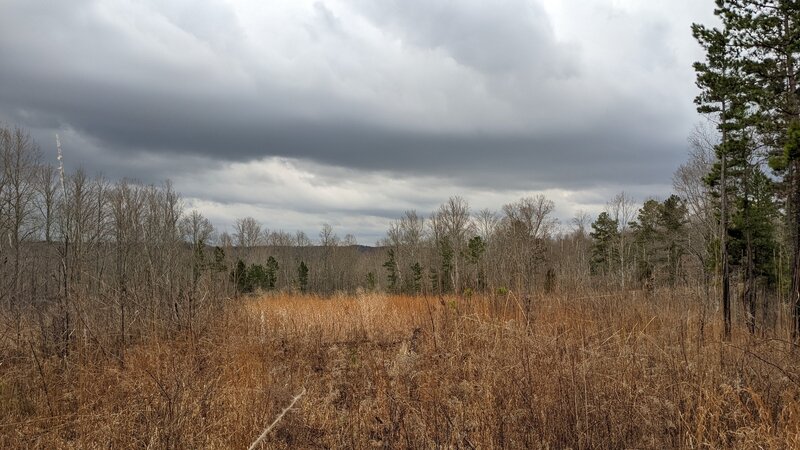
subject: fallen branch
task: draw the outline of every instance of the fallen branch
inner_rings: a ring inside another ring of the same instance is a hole
[[[291,402],[276,418],[261,434],[251,445],[247,450],[254,450],[256,447],[267,435],[284,416],[306,392],[306,390],[304,387],[303,390],[293,398]]]

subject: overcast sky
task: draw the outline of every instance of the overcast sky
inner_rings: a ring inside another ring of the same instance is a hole
[[[55,162],[55,132],[61,136],[67,167],[149,182],[171,179],[190,208],[198,208],[223,231],[238,217],[253,216],[272,229],[304,229],[314,238],[323,222],[329,222],[341,236],[351,232],[368,245],[384,234],[388,221],[410,208],[426,214],[452,195],[462,195],[476,211],[485,207],[496,209],[524,195],[543,193],[556,202],[558,216],[566,222],[578,209],[596,214],[615,193],[624,190],[638,200],[669,195],[672,174],[688,153],[686,139],[698,119],[692,100],[696,92],[691,64],[702,56],[690,33],[691,22],[712,23],[712,0],[334,0],[330,1],[192,0],[1,0],[0,5],[0,121],[29,129],[47,157]]]

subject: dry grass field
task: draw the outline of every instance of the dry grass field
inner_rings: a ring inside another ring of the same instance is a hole
[[[233,301],[199,325],[172,336],[142,338],[128,346],[123,361],[94,341],[79,339],[67,362],[39,354],[32,335],[23,341],[0,335],[0,448],[247,448],[299,392],[305,393],[258,445],[266,448],[800,448],[800,357],[783,338],[765,334],[751,338],[738,326],[730,343],[720,342],[719,313],[699,308],[700,302],[691,292],[647,297],[641,293],[603,295],[586,293],[524,299],[508,296],[463,299],[418,298],[372,294],[326,298],[280,295]]]

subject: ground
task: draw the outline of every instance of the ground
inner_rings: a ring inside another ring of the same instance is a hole
[[[719,313],[696,293],[688,290],[677,293],[558,293],[521,298],[514,295],[455,297],[412,297],[367,293],[326,298],[281,294],[231,300],[197,320],[189,329],[140,337],[120,355],[78,340],[67,364],[56,356],[31,358],[37,351],[19,352],[6,337],[0,369],[0,443],[1,447],[84,448],[247,448],[299,392],[306,392],[262,441],[263,448],[660,448],[681,447],[800,448],[800,358],[779,330],[751,336],[738,326],[730,343],[720,340]]]

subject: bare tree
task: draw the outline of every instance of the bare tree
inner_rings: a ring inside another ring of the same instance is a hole
[[[76,284],[80,286],[92,253],[92,248],[105,238],[104,219],[104,197],[106,185],[100,180],[93,182],[83,169],[79,169],[66,180],[67,197],[62,214],[62,223],[64,236],[69,244],[69,253],[67,257],[70,261],[69,279]]]
[[[211,242],[214,232],[214,228],[211,222],[197,210],[192,210],[188,215],[183,217],[180,222],[180,228],[182,236],[195,247],[201,243],[207,244]]]
[[[474,222],[477,234],[486,242],[490,242],[497,229],[500,222],[500,218],[497,213],[487,208],[484,208],[476,213],[474,217]]]
[[[619,232],[618,249],[620,261],[620,272],[619,276],[622,290],[626,289],[631,264],[632,240],[629,235],[630,222],[633,221],[636,215],[637,208],[634,200],[623,191],[618,194],[608,203],[607,208],[610,215],[618,222]]]
[[[353,246],[358,245],[356,237],[352,234],[348,233],[349,234],[346,234],[342,242],[342,246]]]
[[[196,210],[192,210],[188,215],[183,217],[180,221],[179,227],[183,239],[189,242],[192,246],[194,263],[193,261],[192,269],[193,287],[196,287],[201,275],[205,261],[205,246],[211,241],[214,231],[213,226],[209,220]]]
[[[319,276],[317,277],[319,282],[317,286],[321,288],[324,292],[330,292],[334,290],[341,278],[342,268],[336,265],[335,257],[340,241],[337,235],[330,224],[324,223],[319,233],[319,244],[322,249],[321,260],[317,272]]]
[[[120,360],[124,362],[124,350],[127,337],[127,315],[132,294],[131,290],[135,288],[135,284],[131,282],[135,277],[139,260],[137,256],[139,246],[142,241],[144,205],[144,194],[141,188],[128,180],[118,181],[110,195],[110,203],[114,237],[116,270],[116,299],[119,312],[119,318],[118,349]]]
[[[421,290],[421,268],[420,260],[425,230],[424,219],[413,210],[404,212],[402,217],[390,223],[386,238],[380,242],[381,246],[389,247],[392,252],[391,256],[395,259],[391,265],[396,289],[404,289],[415,292]]]
[[[324,223],[319,234],[320,241],[319,239],[320,246],[325,247],[334,247],[339,245],[339,238],[334,231],[331,225],[327,223]]]
[[[37,175],[38,175],[36,184],[37,194],[35,202],[41,223],[40,227],[43,233],[42,237],[46,243],[51,243],[53,239],[58,197],[59,182],[55,168],[49,165],[43,165],[38,168]]]
[[[286,232],[282,230],[277,230],[270,233],[267,241],[267,245],[275,247],[292,247],[295,243],[295,238],[291,234]]]
[[[236,220],[235,225],[234,239],[237,246],[244,248],[252,248],[259,245],[261,237],[261,225],[253,217],[246,217],[241,219]]]
[[[227,231],[220,234],[219,239],[219,244],[222,248],[229,249],[234,246],[233,239]]]
[[[296,246],[301,247],[306,247],[312,245],[311,239],[307,236],[305,232],[301,230],[297,230],[295,234],[294,242]]]
[[[431,217],[431,227],[445,259],[449,257],[452,262],[452,271],[451,276],[453,288],[457,296],[461,291],[461,269],[463,265],[463,251],[467,243],[468,236],[472,231],[469,206],[466,200],[458,196],[449,198]]]
[[[100,295],[102,287],[102,275],[105,273],[106,259],[101,253],[102,250],[108,251],[108,247],[103,245],[112,239],[112,226],[108,207],[109,197],[112,187],[108,180],[101,176],[96,176],[92,182],[90,189],[92,194],[90,196],[92,204],[90,211],[92,219],[87,236],[91,247],[95,253],[94,270],[95,275],[93,276],[95,283],[94,291],[95,295]]]
[[[35,221],[36,173],[40,165],[40,150],[28,133],[19,128],[9,129],[0,127],[0,167],[3,173],[2,190],[0,194],[0,201],[3,205],[3,233],[8,240],[12,265],[10,287],[8,301],[12,302],[21,300],[21,273],[24,255],[22,251],[22,244],[37,233]]]
[[[592,221],[591,216],[587,212],[582,210],[578,210],[573,217],[570,222],[571,227],[573,232],[578,236],[588,237],[587,227],[588,228]]]
[[[723,305],[730,304],[729,297],[730,292],[727,259],[727,244],[724,251],[717,255],[712,250],[714,242],[724,242],[721,233],[726,234],[715,211],[714,202],[714,189],[704,180],[711,171],[716,159],[715,149],[720,139],[719,131],[702,121],[695,129],[689,139],[690,148],[688,161],[681,165],[673,175],[673,188],[686,205],[689,220],[686,233],[682,241],[684,250],[695,259],[697,267],[696,273],[701,274],[705,299],[700,310],[702,317],[700,321],[702,335],[707,309],[712,303],[711,289],[712,261],[718,257],[724,262],[723,267],[722,285]],[[730,319],[726,314],[725,319]]]
[[[549,239],[557,223],[552,214],[555,207],[554,203],[542,195],[538,195],[534,197],[524,197],[516,202],[504,205],[503,210],[504,216],[501,222],[502,234],[504,241],[503,246],[507,251],[508,270],[513,275],[518,290],[530,290],[533,286],[534,274],[546,257],[546,240]]]
[[[708,127],[698,126],[689,139],[690,148],[688,161],[681,165],[673,175],[673,188],[684,202],[687,208],[690,224],[684,243],[685,250],[694,257],[704,275],[706,286],[708,288],[709,262],[715,256],[710,252],[711,244],[719,238],[720,226],[714,211],[712,188],[705,182],[705,178],[712,169],[715,159],[714,149],[718,142],[718,132]]]
[[[578,210],[570,221],[571,232],[565,238],[570,247],[568,251],[562,248],[561,256],[562,260],[572,259],[566,271],[575,285],[581,284],[585,284],[590,275],[589,251],[591,242],[588,229],[592,221],[591,217],[586,211]]]
[[[558,222],[552,215],[555,206],[553,202],[542,195],[538,195],[534,197],[525,197],[514,203],[508,204],[503,207],[503,211],[505,214],[505,220],[521,231],[523,235],[539,240],[549,236]]]
[[[261,230],[259,240],[259,244],[262,245],[270,245],[271,237],[273,233],[270,229],[266,227],[262,227]]]

